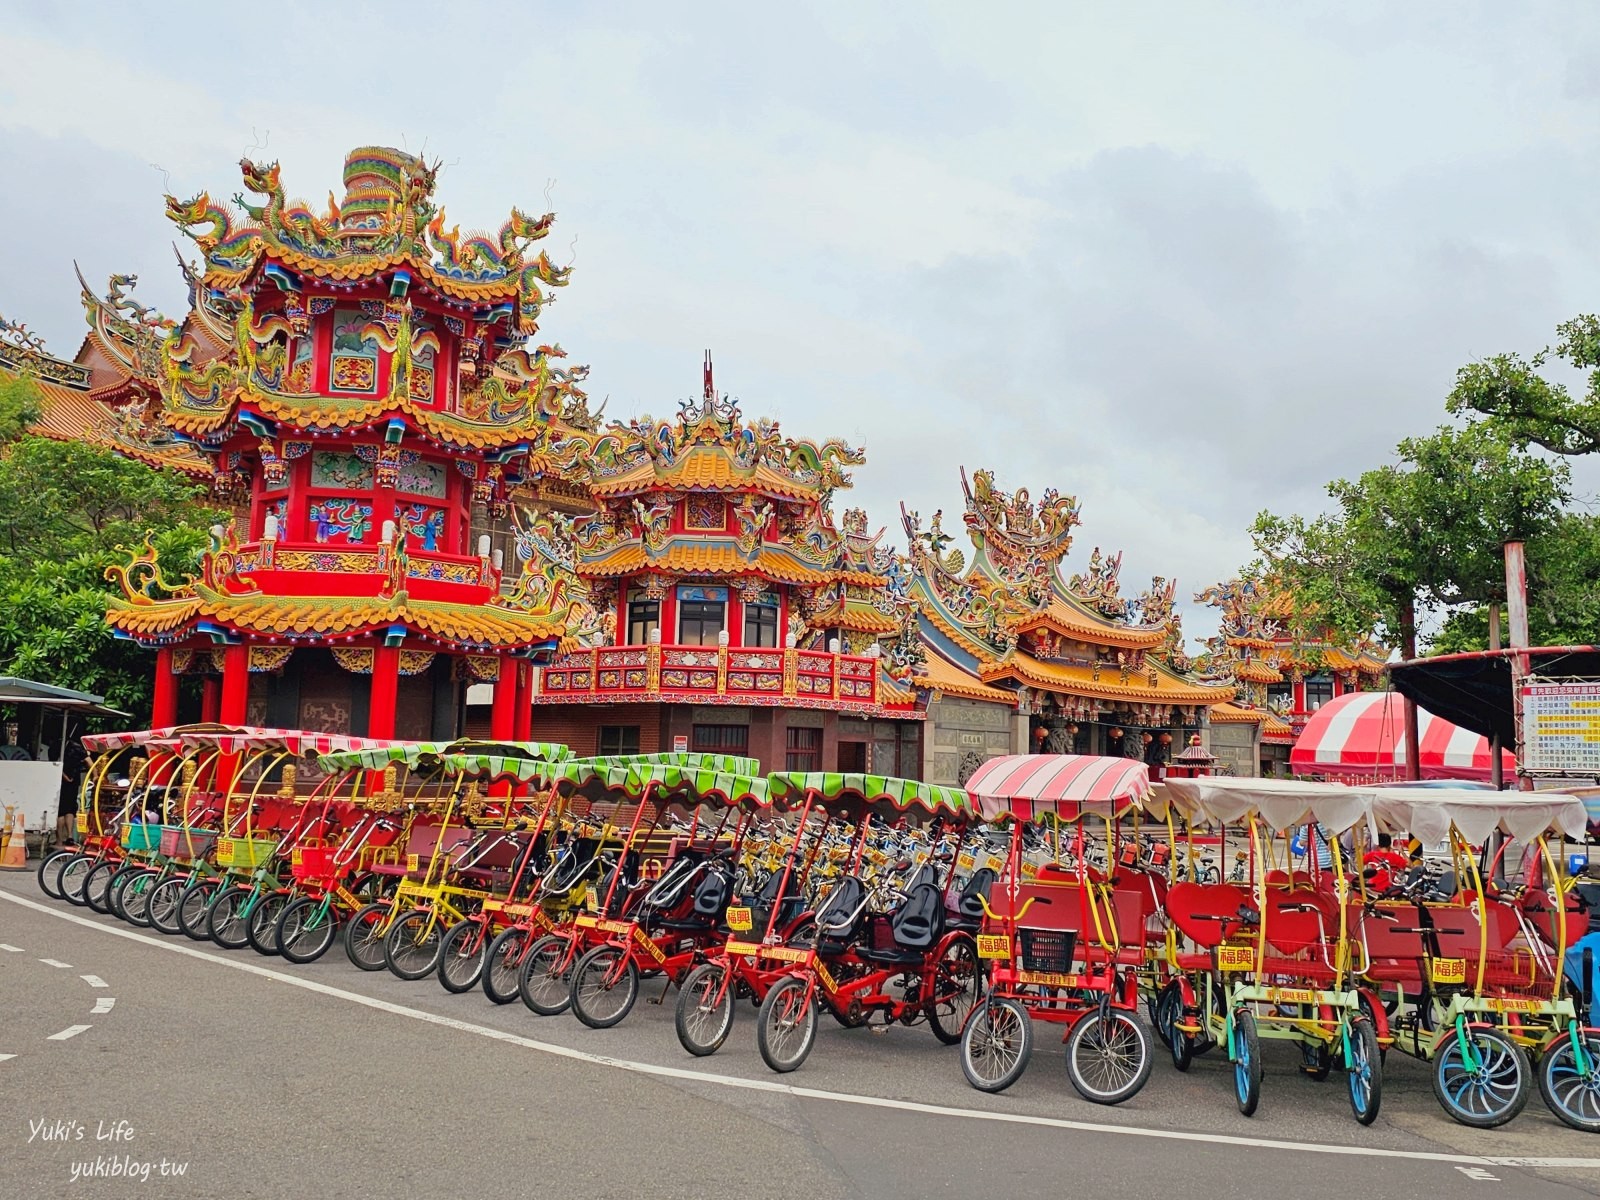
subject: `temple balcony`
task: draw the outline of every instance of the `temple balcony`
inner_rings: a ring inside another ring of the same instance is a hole
[[[238,575],[269,595],[296,596],[375,596],[393,591],[388,578],[395,569],[393,544],[333,544],[266,539],[240,544],[234,551]],[[501,571],[488,555],[470,556],[408,548],[404,554],[405,575],[404,590],[415,599],[475,605],[488,603],[500,592]]]
[[[878,712],[883,701],[879,694],[879,661],[876,657],[789,648],[753,648],[654,644],[605,647],[562,654],[542,671],[536,703],[621,703],[654,701],[808,708],[861,713]]]

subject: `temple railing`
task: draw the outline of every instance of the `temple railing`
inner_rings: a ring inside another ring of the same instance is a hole
[[[276,538],[240,544],[234,551],[235,569],[244,576],[274,571],[288,575],[317,575],[370,576],[387,578],[393,568],[395,546],[388,544],[355,545],[291,542]],[[502,574],[488,557],[459,555],[407,547],[405,555],[406,580],[498,590]]]
[[[878,706],[878,661],[875,657],[835,654],[826,651],[652,644],[598,648],[563,654],[541,672],[541,700],[593,703],[634,700],[723,699],[745,703],[867,710]]]

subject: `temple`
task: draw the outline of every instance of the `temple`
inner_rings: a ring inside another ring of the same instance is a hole
[[[708,355],[700,398],[682,404],[676,420],[638,420],[597,431],[574,430],[549,444],[547,468],[585,487],[593,511],[565,523],[572,549],[571,570],[585,584],[606,635],[604,644],[565,651],[541,671],[535,703],[540,731],[583,752],[628,752],[678,748],[750,753],[772,767],[918,774],[920,749],[913,692],[888,678],[877,639],[900,626],[894,558],[859,510],[848,510],[836,526],[830,504],[865,454],[836,440],[819,445],[784,437],[773,420],[746,421],[735,402],[717,392]]]
[[[103,296],[79,280],[90,329],[74,360],[53,357],[24,327],[0,322],[0,373],[32,377],[45,400],[36,433],[92,442],[205,482],[235,519],[214,529],[198,578],[168,579],[149,544],[112,570],[111,630],[156,652],[155,726],[190,718],[403,738],[540,736],[587,754],[686,749],[748,753],[770,769],[860,771],[959,784],[987,756],[1032,750],[1130,755],[1162,768],[1200,732],[1238,774],[1259,770],[1263,742],[1312,709],[1325,671],[1336,690],[1382,665],[1373,654],[1284,639],[1246,597],[1195,674],[1167,578],[1132,598],[1120,593],[1121,556],[1094,550],[1080,573],[1063,568],[1080,515],[1072,497],[1001,491],[988,470],[961,476],[970,559],[941,525],[902,511],[908,552],[897,555],[860,509],[832,509],[865,453],[842,442],[794,440],[717,390],[708,354],[699,393],[671,419],[600,423],[559,346],[535,344],[541,310],[569,272],[533,250],[554,220],[513,211],[495,234],[462,235],[434,199],[437,168],[403,151],[369,146],[346,157],[342,197],[319,211],[286,199],[276,164],[241,163],[244,187],[259,202],[167,199],[167,213],[199,249],[184,319],[172,322],[134,300],[132,276],[113,276]],[[1276,695],[1289,670],[1289,711]],[[1225,748],[1248,734],[1248,754]]]
[[[118,419],[120,396],[145,401],[145,442],[163,447],[162,463],[209,475],[215,495],[239,514],[232,525],[215,527],[199,579],[166,580],[149,545],[113,573],[122,591],[107,617],[115,632],[157,652],[154,726],[177,719],[179,676],[202,676],[201,719],[396,737],[449,736],[458,729],[463,688],[474,680],[493,684],[496,736],[527,735],[534,669],[583,628],[577,595],[555,561],[533,553],[512,565],[473,529],[475,519],[506,513],[532,447],[585,419],[580,370],[562,369],[558,347],[528,348],[548,288],[566,284],[568,273],[528,248],[548,234],[553,216],[530,219],[515,209],[496,235],[462,237],[433,200],[436,168],[405,152],[373,146],[346,157],[343,198],[320,213],[286,200],[276,164],[241,163],[245,187],[262,202],[241,204],[245,222],[204,194],[187,201],[167,197],[167,214],[201,249],[202,265],[186,272],[192,307],[179,324],[128,306],[125,293],[98,302],[85,289],[94,346],[87,399]],[[72,417],[52,394],[46,421],[70,436]]]
[[[1350,691],[1368,690],[1382,676],[1390,652],[1369,637],[1343,646],[1324,627],[1297,614],[1292,594],[1277,582],[1235,578],[1214,585],[1195,595],[1194,600],[1219,609],[1219,632],[1208,643],[1196,669],[1209,681],[1233,685],[1238,691],[1234,702],[1213,708],[1211,749],[1238,774],[1289,775],[1289,752],[1312,715],[1326,701]]]
[[[1076,501],[1051,489],[1034,502],[1027,490],[1001,491],[988,471],[980,470],[962,481],[971,562],[942,528],[942,511],[924,528],[918,513],[903,511],[914,618],[889,651],[892,666],[930,696],[926,779],[959,784],[988,755],[1032,750],[1138,756],[1159,767],[1188,742],[1186,733],[1202,728],[1209,707],[1230,700],[1235,688],[1190,680],[1179,615],[1174,612],[1175,584],[1157,576],[1148,591],[1131,600],[1120,595],[1120,558],[1094,550],[1085,571],[1064,578],[1061,566],[1080,518]]]

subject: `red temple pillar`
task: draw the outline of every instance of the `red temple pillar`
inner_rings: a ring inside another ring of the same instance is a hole
[[[225,725],[244,726],[248,717],[249,671],[249,646],[241,643],[226,646],[223,653],[223,666],[218,720]],[[217,791],[225,796],[231,791],[237,775],[239,755],[226,753],[217,759],[214,778]]]
[[[202,677],[201,721],[205,723],[218,723],[220,716],[221,694],[221,678],[213,674],[207,674]]]
[[[517,660],[503,655],[499,661],[499,669],[494,685],[491,715],[491,739],[498,741],[509,741],[515,738],[515,706],[517,686]]]
[[[177,724],[177,680],[172,668],[172,652],[169,647],[157,650],[151,728],[165,728]]]
[[[380,646],[375,649],[372,672],[367,737],[392,740],[395,736],[396,711],[400,656],[398,647]]]
[[[515,740],[526,741],[532,738],[533,665],[524,659],[516,662]]]
[[[1332,693],[1334,697],[1342,696],[1346,690],[1342,677],[1338,672],[1334,672],[1332,679]]]
[[[1292,711],[1296,714],[1305,714],[1307,711],[1306,683],[1303,675],[1297,674],[1293,677],[1292,686]]]

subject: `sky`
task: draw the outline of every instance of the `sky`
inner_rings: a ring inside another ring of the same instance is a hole
[[[1246,529],[1258,510],[1319,512],[1326,481],[1388,462],[1397,439],[1436,427],[1457,368],[1475,358],[1547,345],[1557,322],[1596,307],[1600,276],[1592,212],[1600,182],[1600,6],[1582,3],[1017,3],[314,5],[278,1],[269,20],[220,18],[216,5],[40,4],[0,3],[0,314],[25,323],[70,357],[84,330],[72,262],[97,286],[113,271],[138,274],[140,299],[176,315],[184,298],[172,247],[195,253],[164,216],[162,194],[233,196],[241,157],[280,161],[287,192],[323,207],[351,147],[396,144],[443,160],[437,196],[463,230],[499,227],[510,207],[558,213],[547,252],[575,268],[538,334],[591,368],[587,389],[611,416],[668,415],[699,390],[701,354],[713,351],[718,386],[793,437],[864,444],[869,458],[835,508],[858,504],[900,541],[899,504],[958,525],[961,468],[990,467],[1000,488],[1075,495],[1083,515],[1069,570],[1097,547],[1122,551],[1125,595],[1164,574],[1188,594],[1233,573],[1252,556]],[[1191,637],[1215,628],[1211,613],[1189,611]],[[1584,467],[1579,486],[1600,491],[1600,472]]]

